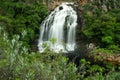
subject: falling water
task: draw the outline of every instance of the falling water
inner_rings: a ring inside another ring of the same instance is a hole
[[[55,52],[59,52],[60,51],[65,52],[70,51],[74,51],[74,50],[76,46],[75,38],[77,22],[77,15],[76,13],[70,5],[74,4],[72,3],[62,3],[62,4],[55,8],[55,10],[51,12],[51,14],[45,19],[41,25],[39,42],[38,45],[39,51],[42,52],[44,51],[46,47],[42,45],[47,44],[48,47],[49,45],[49,48]]]

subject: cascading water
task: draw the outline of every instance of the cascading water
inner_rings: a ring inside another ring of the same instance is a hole
[[[74,50],[76,46],[75,38],[77,22],[77,15],[76,13],[70,5],[74,4],[72,3],[62,3],[62,4],[55,8],[55,10],[51,12],[51,14],[45,19],[41,25],[39,42],[38,45],[39,51],[42,52],[45,50],[45,46],[42,45],[47,44],[51,50],[55,51],[53,52],[58,52],[60,51],[65,52],[70,51],[74,51]]]

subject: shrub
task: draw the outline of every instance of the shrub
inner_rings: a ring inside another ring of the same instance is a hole
[[[2,58],[0,58],[0,79],[5,80],[21,80],[25,79],[32,80],[62,80],[60,79],[66,80],[70,80],[68,79],[74,80],[78,78],[77,73],[76,74],[77,69],[74,63],[68,63],[68,59],[60,54],[57,54],[57,55],[52,52],[46,53],[35,53],[33,52],[29,53],[27,48],[24,46],[20,40],[20,36],[18,35],[14,35],[12,39],[13,40],[9,40],[8,38],[8,34],[2,30],[2,32],[0,29],[0,33],[4,32],[2,33],[4,34],[0,34],[0,42],[3,42],[1,43],[0,44],[0,49],[2,50],[2,54],[1,52],[0,55]],[[25,36],[24,34],[23,38]]]

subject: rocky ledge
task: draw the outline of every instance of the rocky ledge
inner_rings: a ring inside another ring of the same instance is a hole
[[[91,58],[95,58],[93,59],[97,61],[95,62],[105,62],[105,61],[110,63],[114,65],[120,65],[120,54],[111,54],[99,52],[100,53],[90,54],[89,57]]]

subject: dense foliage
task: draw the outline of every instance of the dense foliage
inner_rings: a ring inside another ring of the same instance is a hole
[[[85,5],[84,8],[85,8],[83,14],[85,24],[84,27],[85,27],[84,32],[87,36],[88,37],[90,42],[95,43],[100,47],[102,48],[106,48],[112,50],[118,50],[119,52],[120,48],[120,9],[118,8],[113,8],[106,12],[102,11],[104,10],[98,7],[100,6],[96,7],[96,4],[91,4],[93,5]]]
[[[32,46],[32,43],[37,36],[38,39],[39,35],[39,32],[40,24],[45,17],[46,17],[47,11],[47,10],[43,4],[38,0],[30,2],[29,0],[28,2],[26,1],[27,2],[20,0],[0,0],[0,25],[4,26],[6,30],[9,33],[10,39],[12,35],[17,34],[22,35],[21,32],[27,31],[26,35],[27,34],[28,35],[24,38],[20,37],[21,41],[23,41],[26,46],[30,47],[31,44]]]
[[[26,80],[24,79],[31,80],[92,80],[90,79],[97,80],[119,80],[120,78],[120,73],[119,71],[120,69],[113,65],[107,64],[105,62],[104,66],[105,65],[104,67],[99,65],[93,64],[92,64],[84,59],[80,59],[80,61],[81,65],[77,66],[73,63],[72,62],[68,62],[68,58],[60,54],[56,54],[48,49],[47,48],[44,54],[41,54],[33,52],[29,52],[28,49],[29,48],[26,48],[20,40],[20,36],[18,35],[14,35],[14,37],[10,40],[8,36],[8,34],[1,26],[0,28],[0,79],[3,80]],[[27,36],[27,35],[23,34],[22,37]],[[117,68],[117,72],[116,70]]]
[[[44,53],[42,53],[31,51],[31,46],[35,44],[34,39],[38,39],[39,35],[39,32],[40,24],[46,16],[48,13],[46,6],[42,4],[41,0],[5,0],[0,0],[0,80],[120,80],[120,69],[119,64],[117,65],[113,65],[104,61],[103,64],[95,63],[91,63],[91,62],[84,59],[78,59],[79,64],[81,65],[77,65],[74,63],[69,61],[69,58],[66,58],[64,55],[60,54],[56,54],[50,50],[48,46],[47,47]],[[90,42],[95,43],[101,48],[108,49],[107,53],[111,50],[116,52],[120,50],[120,12],[119,5],[116,1],[116,6],[115,8],[112,4],[113,7],[106,12],[105,13],[97,2],[93,3],[91,3],[84,6],[83,7],[83,13],[82,17],[84,21],[83,33],[86,35]],[[64,0],[67,1],[77,1],[75,0]],[[42,0],[43,1],[53,1],[51,0]],[[109,1],[108,5],[110,6],[111,4]],[[101,50],[103,49],[99,49],[99,51]]]

